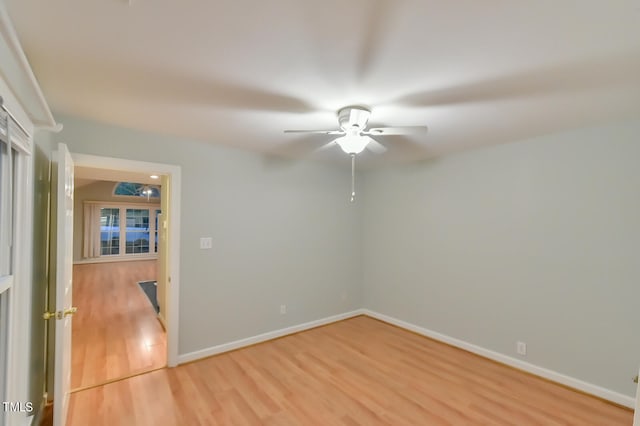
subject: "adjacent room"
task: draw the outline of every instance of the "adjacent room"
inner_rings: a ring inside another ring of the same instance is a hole
[[[640,425],[638,409],[640,258],[640,8],[636,1],[474,2],[359,0],[347,2],[156,0],[66,1],[0,0],[0,231],[0,396],[10,403],[1,419],[3,425],[213,425],[218,424],[343,425]]]
[[[78,308],[72,327],[71,390],[93,387],[166,366],[166,338],[159,307],[163,299],[158,297],[158,273],[162,257],[158,255],[160,244],[161,191],[159,175],[148,176],[141,173],[74,167],[74,247],[73,288],[74,306]]]

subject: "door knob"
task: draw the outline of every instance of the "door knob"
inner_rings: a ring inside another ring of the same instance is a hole
[[[639,377],[637,374],[633,379],[634,384],[635,383],[638,383]]]

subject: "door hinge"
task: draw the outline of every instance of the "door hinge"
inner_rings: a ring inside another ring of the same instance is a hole
[[[633,379],[634,384],[635,383],[638,383],[639,377],[637,374]]]

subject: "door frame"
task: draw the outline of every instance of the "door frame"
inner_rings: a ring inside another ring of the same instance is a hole
[[[70,152],[75,166],[122,171],[132,171],[166,176],[169,182],[169,221],[168,225],[169,247],[169,256],[168,267],[170,272],[165,291],[165,313],[164,317],[166,329],[167,347],[167,367],[174,367],[178,365],[179,308],[180,269],[180,224],[181,166],[118,158],[76,153]]]
[[[636,401],[634,413],[633,426],[640,426],[640,381],[638,381],[638,376],[636,376],[637,387],[636,394]],[[640,374],[640,368],[639,370],[639,376]]]

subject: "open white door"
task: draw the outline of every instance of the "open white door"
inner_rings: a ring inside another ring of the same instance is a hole
[[[75,310],[72,306],[72,262],[73,222],[74,168],[72,158],[65,144],[58,144],[57,202],[56,288],[55,337],[54,388],[54,401],[53,426],[64,426],[66,422],[70,389],[71,357],[71,317]]]

